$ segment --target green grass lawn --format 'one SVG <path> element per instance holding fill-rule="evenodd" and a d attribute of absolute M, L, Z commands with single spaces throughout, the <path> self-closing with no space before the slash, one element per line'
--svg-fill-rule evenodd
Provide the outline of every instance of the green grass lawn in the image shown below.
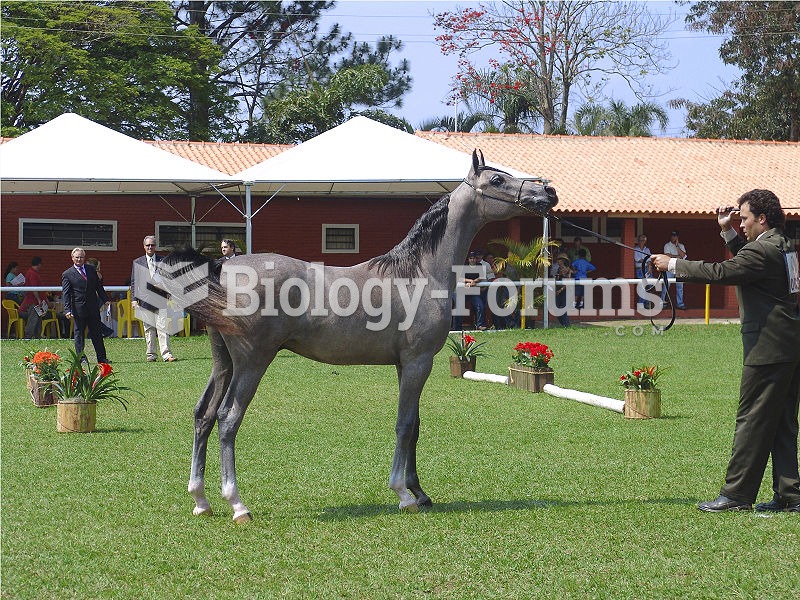
<path fill-rule="evenodd" d="M 555 350 L 556 385 L 622 399 L 616 380 L 628 367 L 645 362 L 670 368 L 662 380 L 662 420 L 628 420 L 615 412 L 493 384 L 450 379 L 447 350 L 439 354 L 421 401 L 422 426 L 418 452 L 419 476 L 435 507 L 420 514 L 401 514 L 387 482 L 393 452 L 397 386 L 394 367 L 323 365 L 282 351 L 267 373 L 242 425 L 237 446 L 238 482 L 255 521 L 238 527 L 220 493 L 217 430 L 208 449 L 207 489 L 215 517 L 192 517 L 193 501 L 186 491 L 192 442 L 192 410 L 211 369 L 206 338 L 173 339 L 177 363 L 145 363 L 143 340 L 109 340 L 109 355 L 123 383 L 141 391 L 127 413 L 115 405 L 98 406 L 98 431 L 92 434 L 57 434 L 55 409 L 33 407 L 18 362 L 29 342 L 2 341 L 2 598 L 563 598 L 790 598 L 800 589 L 800 519 L 797 515 L 705 514 L 696 509 L 697 502 L 717 496 L 730 453 L 741 365 L 741 346 L 738 326 L 677 326 L 662 336 L 599 327 L 478 334 L 490 356 L 478 360 L 478 371 L 505 374 L 512 348 L 519 340 L 542 341 Z M 771 498 L 770 481 L 765 481 L 759 499 Z M 70 343 L 54 341 L 48 347 L 67 350 Z"/>

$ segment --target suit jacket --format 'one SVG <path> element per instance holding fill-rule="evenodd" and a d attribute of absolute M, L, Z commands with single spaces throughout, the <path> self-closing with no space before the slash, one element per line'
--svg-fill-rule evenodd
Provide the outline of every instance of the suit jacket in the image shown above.
<path fill-rule="evenodd" d="M 737 298 L 739 306 L 745 365 L 752 366 L 794 361 L 800 357 L 800 310 L 797 303 L 797 294 L 789 294 L 787 271 L 783 252 L 792 251 L 793 247 L 778 229 L 773 228 L 764 233 L 760 239 L 748 243 L 738 236 L 726 244 L 734 255 L 731 259 L 718 263 L 710 263 L 677 259 L 675 269 L 676 277 L 685 281 L 707 283 L 733 284 L 737 286 Z"/>
<path fill-rule="evenodd" d="M 73 265 L 62 273 L 62 299 L 64 303 L 64 311 L 72 313 L 83 320 L 95 315 L 99 319 L 99 308 L 108 301 L 107 295 L 97 276 L 96 269 L 91 265 L 85 264 L 86 280 Z"/>
<path fill-rule="evenodd" d="M 146 309 L 156 311 L 158 310 L 156 306 L 145 301 L 137 294 L 136 283 L 136 278 L 137 266 L 149 273 L 147 260 L 147 256 L 143 255 L 133 261 L 130 283 L 131 287 L 131 299 L 138 302 Z M 147 286 L 148 292 L 156 293 L 166 298 L 168 295 L 165 291 L 151 284 Z M 163 257 L 158 255 L 154 255 L 156 264 L 163 261 Z"/>

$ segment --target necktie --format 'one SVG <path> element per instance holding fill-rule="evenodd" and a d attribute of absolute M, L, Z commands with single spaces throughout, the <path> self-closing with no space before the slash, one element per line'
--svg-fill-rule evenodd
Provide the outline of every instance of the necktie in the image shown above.
<path fill-rule="evenodd" d="M 86 279 L 87 277 L 85 272 L 85 268 L 82 266 L 81 265 L 78 269 L 83 278 Z"/>
<path fill-rule="evenodd" d="M 151 277 L 155 274 L 155 260 L 154 256 L 150 256 L 149 258 L 148 256 L 148 266 Z"/>

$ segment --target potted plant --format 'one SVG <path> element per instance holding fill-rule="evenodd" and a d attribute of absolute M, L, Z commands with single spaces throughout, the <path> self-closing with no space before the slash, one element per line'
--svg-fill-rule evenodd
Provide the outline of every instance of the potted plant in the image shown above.
<path fill-rule="evenodd" d="M 657 387 L 657 381 L 665 370 L 654 365 L 632 368 L 619 378 L 619 384 L 625 388 L 625 394 L 624 415 L 628 418 L 660 418 L 661 392 Z"/>
<path fill-rule="evenodd" d="M 81 362 L 84 358 L 83 353 L 77 354 L 70 350 L 70 358 L 67 362 L 67 367 L 53 385 L 58 402 L 57 431 L 62 432 L 91 432 L 95 430 L 96 418 L 96 405 L 98 401 L 112 400 L 117 402 L 127 411 L 127 401 L 122 392 L 135 390 L 120 385 L 117 376 L 110 364 L 101 363 L 91 368 Z"/>
<path fill-rule="evenodd" d="M 509 385 L 533 392 L 541 392 L 546 384 L 552 384 L 554 380 L 554 370 L 548 365 L 555 354 L 547 345 L 536 342 L 520 342 L 514 348 L 512 359 L 513 363 L 509 368 Z"/>
<path fill-rule="evenodd" d="M 51 406 L 56 404 L 56 398 L 52 384 L 59 379 L 60 373 L 59 369 L 61 358 L 58 353 L 45 349 L 40 351 L 32 350 L 23 357 L 21 365 L 26 369 L 27 384 L 34 406 L 43 407 Z"/>
<path fill-rule="evenodd" d="M 459 339 L 448 334 L 447 344 L 453 353 L 450 357 L 450 371 L 452 377 L 462 377 L 466 371 L 474 371 L 476 367 L 476 357 L 486 355 L 480 348 L 487 342 L 477 343 L 473 336 L 466 334 L 462 331 Z"/>

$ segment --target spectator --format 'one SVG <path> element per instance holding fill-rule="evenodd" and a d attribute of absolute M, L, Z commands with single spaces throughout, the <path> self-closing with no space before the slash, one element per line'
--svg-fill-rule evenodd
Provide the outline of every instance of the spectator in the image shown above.
<path fill-rule="evenodd" d="M 687 253 L 684 244 L 679 241 L 679 231 L 673 230 L 670 235 L 670 240 L 664 246 L 663 253 L 672 258 L 687 259 Z M 677 308 L 685 311 L 683 282 L 675 280 L 674 274 L 670 273 L 668 279 L 675 283 L 676 293 L 676 300 Z M 663 286 L 661 294 L 662 302 L 662 306 L 665 306 L 664 302 L 668 291 L 667 286 Z"/>
<path fill-rule="evenodd" d="M 20 269 L 17 262 L 11 261 L 6 268 L 4 276 L 5 285 L 12 287 L 18 287 L 24 284 L 24 276 L 22 276 L 22 280 L 19 284 L 13 281 L 20 276 Z M 7 298 L 15 302 L 19 305 L 21 303 L 24 296 L 23 292 L 9 292 L 6 294 Z"/>
<path fill-rule="evenodd" d="M 494 258 L 492 254 L 486 255 L 482 249 L 477 249 L 479 263 L 483 268 L 485 275 L 484 281 L 489 282 L 493 281 L 496 277 L 493 266 Z M 485 323 L 487 327 L 494 324 L 494 316 L 488 304 L 488 293 L 496 294 L 495 288 L 481 287 L 481 296 L 483 300 L 485 311 Z M 487 255 L 492 260 L 486 260 Z"/>
<path fill-rule="evenodd" d="M 573 263 L 580 258 L 581 258 L 580 251 L 583 250 L 586 252 L 584 259 L 591 262 L 591 254 L 590 250 L 582 245 L 582 237 L 575 237 L 573 247 L 568 250 L 567 253 L 570 263 Z"/>
<path fill-rule="evenodd" d="M 586 257 L 588 253 L 585 248 L 580 248 L 578 258 L 571 265 L 575 272 L 574 279 L 575 277 L 576 282 L 588 278 L 588 273 L 596 270 L 596 267 L 588 261 Z M 576 283 L 575 288 L 575 308 L 580 309 L 584 308 L 584 286 Z"/>
<path fill-rule="evenodd" d="M 468 288 L 476 287 L 480 281 L 485 280 L 486 275 L 484 271 L 484 267 L 479 263 L 479 252 L 473 250 L 469 252 L 468 259 L 468 264 L 465 268 L 462 283 Z M 482 331 L 487 329 L 485 322 L 485 305 L 480 293 L 467 295 L 466 298 L 471 304 L 475 319 L 475 327 Z M 460 330 L 462 325 L 461 317 L 453 315 L 453 330 Z"/>
<path fill-rule="evenodd" d="M 170 348 L 170 338 L 169 334 L 159 320 L 159 310 L 154 304 L 147 302 L 148 298 L 155 301 L 154 295 L 165 297 L 166 293 L 157 286 L 157 265 L 164 258 L 155 254 L 156 237 L 152 236 L 146 236 L 143 241 L 145 255 L 134 260 L 131 275 L 131 286 L 132 308 L 140 307 L 151 314 L 152 318 L 143 319 L 144 325 L 144 335 L 146 342 L 146 362 L 153 362 L 157 361 L 156 343 L 163 362 L 173 362 L 177 360 L 172 354 Z M 141 277 L 138 287 L 136 283 L 137 274 Z"/>
<path fill-rule="evenodd" d="M 41 315 L 36 311 L 41 305 L 45 298 L 44 292 L 32 291 L 28 291 L 24 297 L 19 312 L 20 316 L 26 319 L 26 323 L 24 332 L 25 338 L 30 339 L 39 338 L 41 330 Z M 31 266 L 25 274 L 25 287 L 39 287 L 44 285 L 40 272 L 43 262 L 40 256 L 34 256 L 31 261 Z"/>
<path fill-rule="evenodd" d="M 566 308 L 567 302 L 567 297 L 566 286 L 562 283 L 565 279 L 569 279 L 573 277 L 575 273 L 566 257 L 557 258 L 556 264 L 557 270 L 554 278 L 556 283 L 555 294 L 555 299 L 556 307 L 560 309 Z M 558 315 L 558 320 L 563 327 L 569 327 L 571 323 L 566 310 L 562 314 Z"/>
<path fill-rule="evenodd" d="M 112 337 L 115 333 L 114 329 L 108 325 L 105 321 L 112 322 L 110 316 L 110 310 L 108 307 L 101 310 L 101 330 L 104 338 Z M 90 257 L 85 260 L 85 264 L 92 265 L 95 269 L 101 288 L 103 285 L 103 277 L 100 271 L 100 262 L 97 258 Z M 110 296 L 106 295 L 110 301 Z"/>
<path fill-rule="evenodd" d="M 85 252 L 83 248 L 77 247 L 71 251 L 72 266 L 62 273 L 62 297 L 64 304 L 64 314 L 69 319 L 74 319 L 74 336 L 75 352 L 79 354 L 83 352 L 85 346 L 84 331 L 87 326 L 96 355 L 97 363 L 108 363 L 101 326 L 100 315 L 100 308 L 108 303 L 108 298 L 93 266 L 85 264 Z M 82 362 L 89 363 L 84 355 Z"/>
<path fill-rule="evenodd" d="M 221 242 L 221 250 L 222 256 L 216 260 L 215 266 L 219 270 L 224 262 L 236 256 L 236 245 L 234 241 L 230 239 L 222 239 Z"/>

